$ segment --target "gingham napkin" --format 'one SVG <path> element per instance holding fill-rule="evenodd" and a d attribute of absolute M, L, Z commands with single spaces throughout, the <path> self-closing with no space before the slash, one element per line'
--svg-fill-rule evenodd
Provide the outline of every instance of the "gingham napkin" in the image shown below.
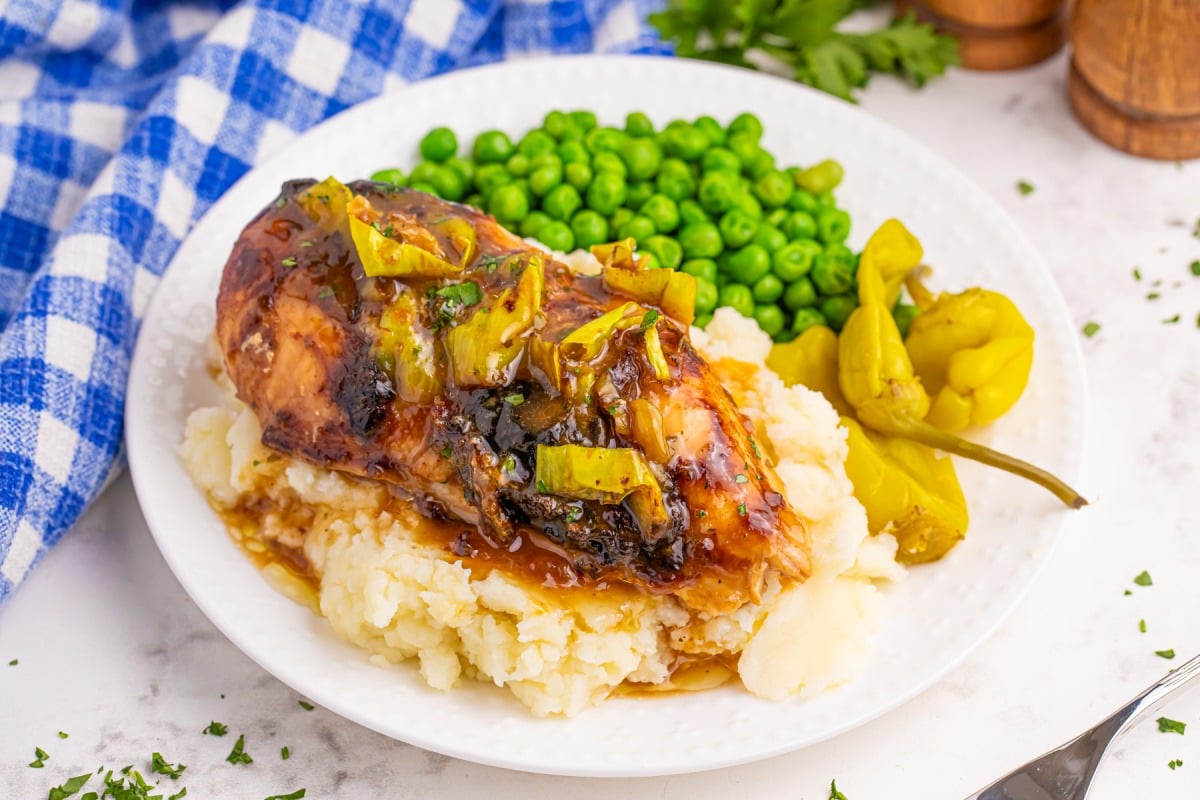
<path fill-rule="evenodd" d="M 520 55 L 592 51 L 665 52 L 643 21 L 656 0 L 381 0 L 262 0 L 161 3 L 147 0 L 13 0 L 0 6 L 0 602 L 7 598 L 48 548 L 60 539 L 119 465 L 125 380 L 139 322 L 151 292 L 188 229 L 235 180 L 306 128 L 352 105 L 410 81 L 454 69 Z"/>

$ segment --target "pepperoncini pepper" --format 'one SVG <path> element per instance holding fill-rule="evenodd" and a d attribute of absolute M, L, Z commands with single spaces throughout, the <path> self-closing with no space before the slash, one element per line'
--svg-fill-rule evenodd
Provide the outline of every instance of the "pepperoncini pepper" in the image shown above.
<path fill-rule="evenodd" d="M 1086 505 L 1086 500 L 1057 477 L 1028 463 L 975 443 L 969 442 L 935 427 L 923 419 L 931 406 L 929 398 L 913 370 L 912 364 L 888 305 L 885 286 L 874 258 L 860 260 L 858 276 L 860 305 L 849 317 L 839 337 L 838 370 L 839 384 L 845 398 L 862 424 L 879 433 L 913 441 L 1008 471 L 1035 482 L 1053 493 L 1069 506 L 1076 508 Z"/>
<path fill-rule="evenodd" d="M 916 442 L 880 436 L 865 429 L 854 420 L 843 417 L 841 424 L 847 431 L 848 455 L 844 466 L 854 488 L 854 495 L 866 509 L 869 529 L 874 534 L 885 530 L 898 540 L 897 560 L 907 564 L 924 563 L 939 559 L 964 537 L 968 522 L 967 505 L 951 459 L 937 456 L 932 449 Z"/>
<path fill-rule="evenodd" d="M 907 289 L 922 312 L 913 322 L 905 343 L 915 372 L 934 399 L 926 421 L 945 431 L 958 432 L 971 425 L 986 425 L 996 420 L 1012 407 L 1026 388 L 1032 366 L 1034 331 L 1011 300 L 1001 294 L 974 287 L 958 294 L 942 293 L 935 298 L 914 274 L 907 279 Z"/>
<path fill-rule="evenodd" d="M 800 336 L 790 342 L 773 345 L 766 361 L 767 366 L 781 377 L 786 386 L 798 384 L 821 393 L 841 416 L 851 416 L 853 411 L 843 396 L 838 381 L 838 335 L 828 326 L 813 326 L 804 331 Z"/>

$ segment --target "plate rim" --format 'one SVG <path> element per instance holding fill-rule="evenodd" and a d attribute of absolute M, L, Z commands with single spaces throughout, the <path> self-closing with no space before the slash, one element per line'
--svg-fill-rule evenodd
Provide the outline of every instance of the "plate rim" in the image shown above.
<path fill-rule="evenodd" d="M 177 562 L 172 547 L 163 545 L 159 505 L 142 501 L 150 492 L 147 475 L 141 470 L 139 450 L 128 443 L 146 438 L 149 421 L 135 413 L 138 404 L 131 401 L 149 390 L 145 379 L 149 344 L 139 331 L 128 375 L 124 421 L 128 463 L 137 500 L 156 545 L 181 586 L 210 622 L 245 655 L 286 685 L 350 721 L 412 745 L 474 763 L 538 774 L 589 777 L 643 777 L 699 772 L 753 762 L 792 752 L 838 737 L 908 703 L 941 680 L 995 634 L 1027 596 L 1060 545 L 1068 515 L 1047 523 L 1046 541 L 1026 579 L 985 629 L 980 630 L 968 646 L 888 701 L 800 743 L 788 742 L 751 753 L 707 760 L 703 766 L 678 765 L 666 768 L 598 769 L 519 762 L 456 746 L 441 739 L 407 733 L 402 737 L 339 701 L 337 695 L 312 686 L 297 687 L 287 672 L 261 652 L 191 579 L 186 565 Z M 733 74 L 746 81 L 773 81 L 788 89 L 809 95 L 806 101 L 837 106 L 843 102 L 782 77 L 712 63 L 659 55 L 606 55 L 580 54 L 529 58 L 466 68 L 396 87 L 343 110 L 303 132 L 269 158 L 251 168 L 223 193 L 191 228 L 152 293 L 140 324 L 144 326 L 154 313 L 160 291 L 186 243 L 227 199 L 261 172 L 301 155 L 309 138 L 342 125 L 365 108 L 384 105 L 417 86 L 467 80 L 482 73 L 519 72 L 568 62 L 581 68 L 631 65 L 653 59 L 685 72 Z M 1064 295 L 1036 247 L 997 201 L 958 167 L 899 128 L 857 107 L 838 109 L 917 150 L 938 168 L 972 190 L 979 204 L 1037 259 L 1030 265 L 1043 275 L 1049 288 L 1049 305 L 1066 321 L 1072 320 Z M 1069 482 L 1078 482 L 1087 448 L 1086 433 L 1090 405 L 1082 347 L 1077 337 L 1070 337 L 1064 354 L 1073 374 L 1066 380 L 1078 394 L 1079 406 L 1073 414 L 1077 444 L 1060 471 Z"/>

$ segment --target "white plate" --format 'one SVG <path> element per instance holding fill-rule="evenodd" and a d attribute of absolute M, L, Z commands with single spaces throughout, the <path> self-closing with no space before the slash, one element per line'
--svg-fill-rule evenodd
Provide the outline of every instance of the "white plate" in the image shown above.
<path fill-rule="evenodd" d="M 1034 371 L 1026 396 L 988 435 L 988 440 L 1070 479 L 1077 477 L 1082 447 L 1085 381 L 1076 336 L 1060 295 L 1032 246 L 995 203 L 952 167 L 904 135 L 851 106 L 784 80 L 697 62 L 647 57 L 579 57 L 517 62 L 462 72 L 417 84 L 353 108 L 305 134 L 277 157 L 247 175 L 208 212 L 181 247 L 150 305 L 134 355 L 126 412 L 128 454 L 137 494 L 159 547 L 185 589 L 219 629 L 260 665 L 309 698 L 358 723 L 427 749 L 482 763 L 544 773 L 599 776 L 636 776 L 696 771 L 750 761 L 804 747 L 862 724 L 909 699 L 937 680 L 998 626 L 1044 564 L 1066 513 L 1049 494 L 1025 482 L 963 463 L 959 470 L 973 512 L 969 538 L 941 563 L 918 569 L 888 593 L 890 615 L 863 674 L 850 684 L 811 701 L 766 702 L 732 685 L 706 693 L 615 699 L 572 720 L 533 718 L 503 690 L 475 684 L 445 694 L 426 688 L 412 668 L 384 670 L 369 665 L 365 654 L 334 636 L 323 620 L 274 592 L 231 541 L 182 467 L 176 451 L 190 410 L 217 401 L 203 362 L 220 272 L 240 229 L 293 177 L 363 177 L 384 166 L 414 163 L 418 138 L 433 125 L 449 125 L 466 140 L 485 128 L 526 131 L 551 108 L 592 108 L 604 123 L 621 125 L 626 112 L 644 109 L 657 123 L 709 114 L 725 121 L 747 109 L 765 122 L 765 144 L 785 165 L 835 157 L 847 168 L 839 199 L 853 214 L 855 247 L 885 218 L 899 215 L 923 241 L 939 287 L 984 285 L 1012 296 L 1039 333 Z"/>

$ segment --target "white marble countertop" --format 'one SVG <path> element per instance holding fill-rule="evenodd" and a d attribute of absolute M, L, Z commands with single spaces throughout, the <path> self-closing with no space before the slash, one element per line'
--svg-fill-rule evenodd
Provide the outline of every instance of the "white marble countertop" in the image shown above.
<path fill-rule="evenodd" d="M 1101 322 L 1102 332 L 1084 342 L 1092 398 L 1083 488 L 1095 505 L 1071 517 L 1050 563 L 1019 607 L 994 636 L 929 691 L 876 721 L 821 745 L 755 764 L 692 776 L 608 781 L 533 776 L 464 763 L 392 741 L 323 710 L 303 711 L 296 694 L 244 657 L 196 609 L 165 566 L 146 529 L 126 477 L 108 491 L 0 612 L 0 798 L 38 798 L 70 775 L 133 762 L 145 771 L 152 751 L 189 765 L 183 781 L 190 798 L 257 798 L 307 787 L 307 798 L 487 796 L 500 799 L 568 793 L 580 800 L 615 797 L 726 798 L 734 795 L 824 800 L 833 777 L 851 800 L 916 797 L 955 800 L 1095 723 L 1171 667 L 1153 651 L 1173 647 L 1181 660 L 1200 651 L 1200 540 L 1191 503 L 1200 471 L 1200 282 L 1187 267 L 1200 253 L 1192 228 L 1200 214 L 1200 162 L 1183 166 L 1137 160 L 1112 151 L 1080 129 L 1066 105 L 1063 56 L 1028 71 L 995 75 L 958 72 L 918 93 L 882 78 L 864 96 L 863 107 L 939 150 L 1000 201 L 1047 259 L 1078 323 Z M 1172 703 L 1164 713 L 1194 725 L 1185 736 L 1160 733 L 1151 720 L 1122 741 L 1101 770 L 1094 800 L 1194 797 L 1200 792 L 1200 696 L 1199 692 Z M 237 734 L 244 733 L 254 764 L 234 767 L 224 761 Z M 213 719 L 228 724 L 232 736 L 219 740 L 199 733 Z M 1152 572 L 1155 586 L 1123 595 L 1143 568 Z M 44 769 L 29 769 L 36 745 L 51 753 Z M 1158 301 L 1144 299 L 1155 279 L 1163 280 Z M 1037 187 L 1029 197 L 1016 192 L 1018 179 Z M 1130 273 L 1137 265 L 1145 280 L 1136 285 Z M 1182 322 L 1162 324 L 1178 312 Z"/>

